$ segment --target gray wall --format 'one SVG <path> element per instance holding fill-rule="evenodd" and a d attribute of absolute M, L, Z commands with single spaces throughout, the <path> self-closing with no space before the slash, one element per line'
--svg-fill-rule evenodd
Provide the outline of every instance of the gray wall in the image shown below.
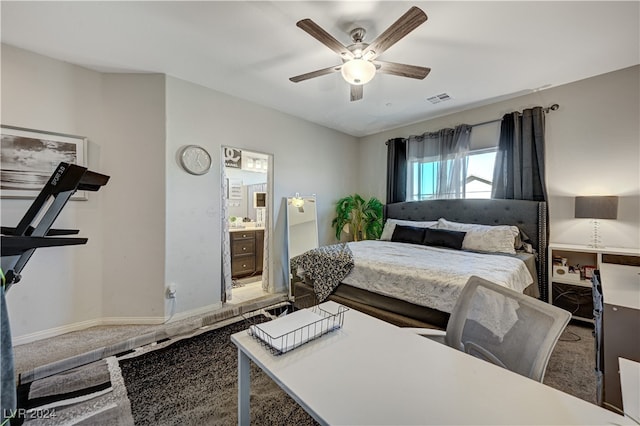
<path fill-rule="evenodd" d="M 92 324 L 91 319 L 102 316 L 102 285 L 103 259 L 95 254 L 102 252 L 103 236 L 104 200 L 89 193 L 89 200 L 83 202 L 71 201 L 72 208 L 64 210 L 55 223 L 55 227 L 82 229 L 82 235 L 90 235 L 91 239 L 86 246 L 45 249 L 33 256 L 23 271 L 23 280 L 13 287 L 7 296 L 13 336 L 39 332 L 73 323 Z M 2 108 L 2 124 L 80 135 L 92 135 L 88 145 L 88 161 L 96 170 L 104 170 L 99 148 L 106 143 L 106 129 L 103 125 L 102 76 L 93 72 L 3 45 L 1 62 Z M 31 204 L 30 200 L 3 200 L 1 202 L 2 226 L 15 226 Z"/>
<path fill-rule="evenodd" d="M 377 196 L 384 201 L 386 196 L 386 140 L 397 137 L 406 137 L 463 123 L 473 124 L 501 118 L 505 113 L 539 105 L 547 107 L 556 102 L 561 108 L 546 115 L 546 174 L 549 198 L 551 242 L 574 244 L 589 244 L 592 227 L 589 220 L 573 218 L 574 197 L 586 195 L 616 195 L 620 197 L 618 221 L 601 220 L 601 235 L 603 244 L 609 247 L 640 247 L 640 132 L 638 124 L 640 113 L 640 65 L 625 69 L 500 102 L 456 113 L 362 138 L 359 143 L 363 163 L 372 166 L 360 169 L 359 187 L 362 192 Z M 484 147 L 492 136 L 497 138 L 499 129 L 496 124 L 473 128 L 472 148 Z"/>
<path fill-rule="evenodd" d="M 282 262 L 285 237 L 285 210 L 281 208 L 281 200 L 298 192 L 305 195 L 316 194 L 318 198 L 318 214 L 321 245 L 332 242 L 331 224 L 334 203 L 341 197 L 356 190 L 357 172 L 351 165 L 357 162 L 357 141 L 353 137 L 184 81 L 167 77 L 167 239 L 166 282 L 175 283 L 179 295 L 178 302 L 181 310 L 191 310 L 220 302 L 221 198 L 221 146 L 230 146 L 273 155 L 274 191 L 274 223 L 271 276 L 277 290 L 284 291 L 285 286 Z M 175 153 L 185 144 L 200 144 L 214 156 L 212 171 L 205 176 L 191 176 L 179 168 Z"/>
<path fill-rule="evenodd" d="M 2 124 L 87 136 L 89 168 L 112 176 L 108 185 L 85 201 L 70 201 L 54 226 L 80 229 L 90 242 L 84 246 L 38 250 L 24 270 L 24 279 L 7 294 L 15 340 L 24 342 L 102 323 L 150 323 L 165 320 L 169 311 L 163 292 L 169 283 L 177 284 L 177 315 L 220 306 L 220 150 L 223 144 L 274 155 L 274 223 L 272 279 L 283 288 L 284 211 L 281 198 L 297 193 L 317 196 L 321 245 L 334 242 L 330 224 L 336 199 L 354 192 L 385 199 L 386 139 L 407 136 L 466 122 L 472 124 L 502 117 L 504 113 L 536 105 L 560 104 L 560 109 L 547 116 L 547 181 L 549 186 L 552 242 L 587 244 L 591 230 L 589 222 L 573 219 L 573 196 L 597 194 L 621 195 L 619 220 L 601 224 L 603 240 L 606 246 L 640 247 L 639 96 L 640 66 L 631 68 L 363 138 L 356 138 L 174 78 L 157 75 L 99 73 L 5 45 L 2 49 Z M 193 143 L 206 147 L 214 157 L 214 167 L 206 176 L 192 176 L 179 169 L 176 153 L 181 146 Z M 30 204 L 30 200 L 1 200 L 2 225 L 15 226 Z M 497 126 L 474 129 L 473 146 L 484 146 L 497 136 Z"/>
<path fill-rule="evenodd" d="M 220 306 L 220 227 L 220 151 L 222 144 L 274 154 L 274 178 L 275 230 L 273 237 L 272 274 L 277 287 L 284 289 L 282 266 L 284 235 L 284 213 L 279 212 L 281 198 L 296 193 L 317 195 L 321 244 L 330 243 L 333 202 L 356 189 L 357 140 L 350 136 L 171 77 L 143 74 L 102 74 L 3 44 L 2 49 L 2 124 L 88 136 L 88 168 L 112 176 L 108 185 L 84 201 L 70 201 L 54 226 L 80 229 L 90 242 L 84 246 L 38 250 L 23 272 L 23 279 L 7 296 L 14 341 L 21 343 L 103 323 L 158 323 L 168 316 L 169 306 L 163 295 L 169 282 L 177 285 L 176 316 Z M 191 142 L 203 145 L 214 156 L 214 167 L 208 175 L 195 177 L 180 169 L 175 155 L 180 147 Z M 32 201 L 3 199 L 1 203 L 2 225 L 15 226 Z"/>
<path fill-rule="evenodd" d="M 101 256 L 103 264 L 102 279 L 103 308 L 102 317 L 113 323 L 127 323 L 132 321 L 153 322 L 164 316 L 164 281 L 165 235 L 168 222 L 164 213 L 166 193 L 165 182 L 165 79 L 164 75 L 123 74 L 103 74 L 103 94 L 105 138 L 99 149 L 104 173 L 112 175 L 108 185 L 94 195 L 102 201 L 103 211 L 102 225 L 104 244 Z M 90 242 L 92 236 L 87 232 Z"/>
<path fill-rule="evenodd" d="M 88 165 L 90 169 L 112 176 L 109 184 L 97 193 L 89 193 L 89 201 L 70 201 L 53 227 L 80 229 L 80 235 L 90 238 L 85 246 L 39 249 L 24 269 L 22 281 L 10 290 L 8 297 L 13 332 L 16 338 L 29 334 L 32 339 L 101 323 L 157 322 L 164 317 L 162 290 L 164 286 L 164 234 L 165 230 L 164 145 L 165 134 L 164 75 L 101 74 L 7 46 L 2 46 L 2 124 L 79 135 L 88 137 Z M 2 225 L 15 226 L 32 200 L 2 199 Z"/>

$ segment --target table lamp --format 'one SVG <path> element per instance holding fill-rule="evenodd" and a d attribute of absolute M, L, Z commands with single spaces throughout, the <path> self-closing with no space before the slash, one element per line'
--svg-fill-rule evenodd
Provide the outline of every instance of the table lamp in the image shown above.
<path fill-rule="evenodd" d="M 618 200 L 618 196 L 580 196 L 575 198 L 575 209 L 574 218 L 589 218 L 593 220 L 593 231 L 590 246 L 598 248 L 602 247 L 599 232 L 599 219 L 617 219 Z"/>

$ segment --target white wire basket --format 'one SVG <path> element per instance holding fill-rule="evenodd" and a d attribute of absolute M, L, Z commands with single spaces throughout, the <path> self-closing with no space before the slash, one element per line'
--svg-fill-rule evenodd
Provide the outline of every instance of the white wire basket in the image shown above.
<path fill-rule="evenodd" d="M 247 332 L 275 355 L 281 355 L 337 329 L 342 327 L 344 320 L 344 313 L 349 309 L 340 305 L 336 313 L 331 313 L 317 306 L 300 310 L 268 322 L 250 326 Z"/>

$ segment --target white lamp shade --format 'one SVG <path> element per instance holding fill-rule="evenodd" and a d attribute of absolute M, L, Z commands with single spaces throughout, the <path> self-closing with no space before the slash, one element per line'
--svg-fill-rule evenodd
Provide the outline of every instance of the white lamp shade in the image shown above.
<path fill-rule="evenodd" d="M 362 85 L 367 83 L 372 80 L 375 75 L 376 71 L 375 65 L 371 62 L 361 59 L 354 59 L 342 64 L 341 73 L 343 77 L 349 84 L 356 85 Z"/>

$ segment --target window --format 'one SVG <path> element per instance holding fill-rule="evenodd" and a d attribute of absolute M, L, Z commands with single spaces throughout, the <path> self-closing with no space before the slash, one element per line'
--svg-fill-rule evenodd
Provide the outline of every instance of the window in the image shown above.
<path fill-rule="evenodd" d="M 497 148 L 490 148 L 490 149 L 474 151 L 470 152 L 468 158 L 468 163 L 465 193 L 467 198 L 491 198 L 493 174 Z"/>
<path fill-rule="evenodd" d="M 491 198 L 493 172 L 497 148 L 493 148 L 471 151 L 467 156 L 465 187 L 459 189 L 463 189 L 464 198 Z M 408 173 L 408 200 L 412 201 L 436 199 L 438 179 L 440 169 L 438 161 L 434 159 L 426 159 L 422 161 L 413 160 L 409 162 Z"/>

